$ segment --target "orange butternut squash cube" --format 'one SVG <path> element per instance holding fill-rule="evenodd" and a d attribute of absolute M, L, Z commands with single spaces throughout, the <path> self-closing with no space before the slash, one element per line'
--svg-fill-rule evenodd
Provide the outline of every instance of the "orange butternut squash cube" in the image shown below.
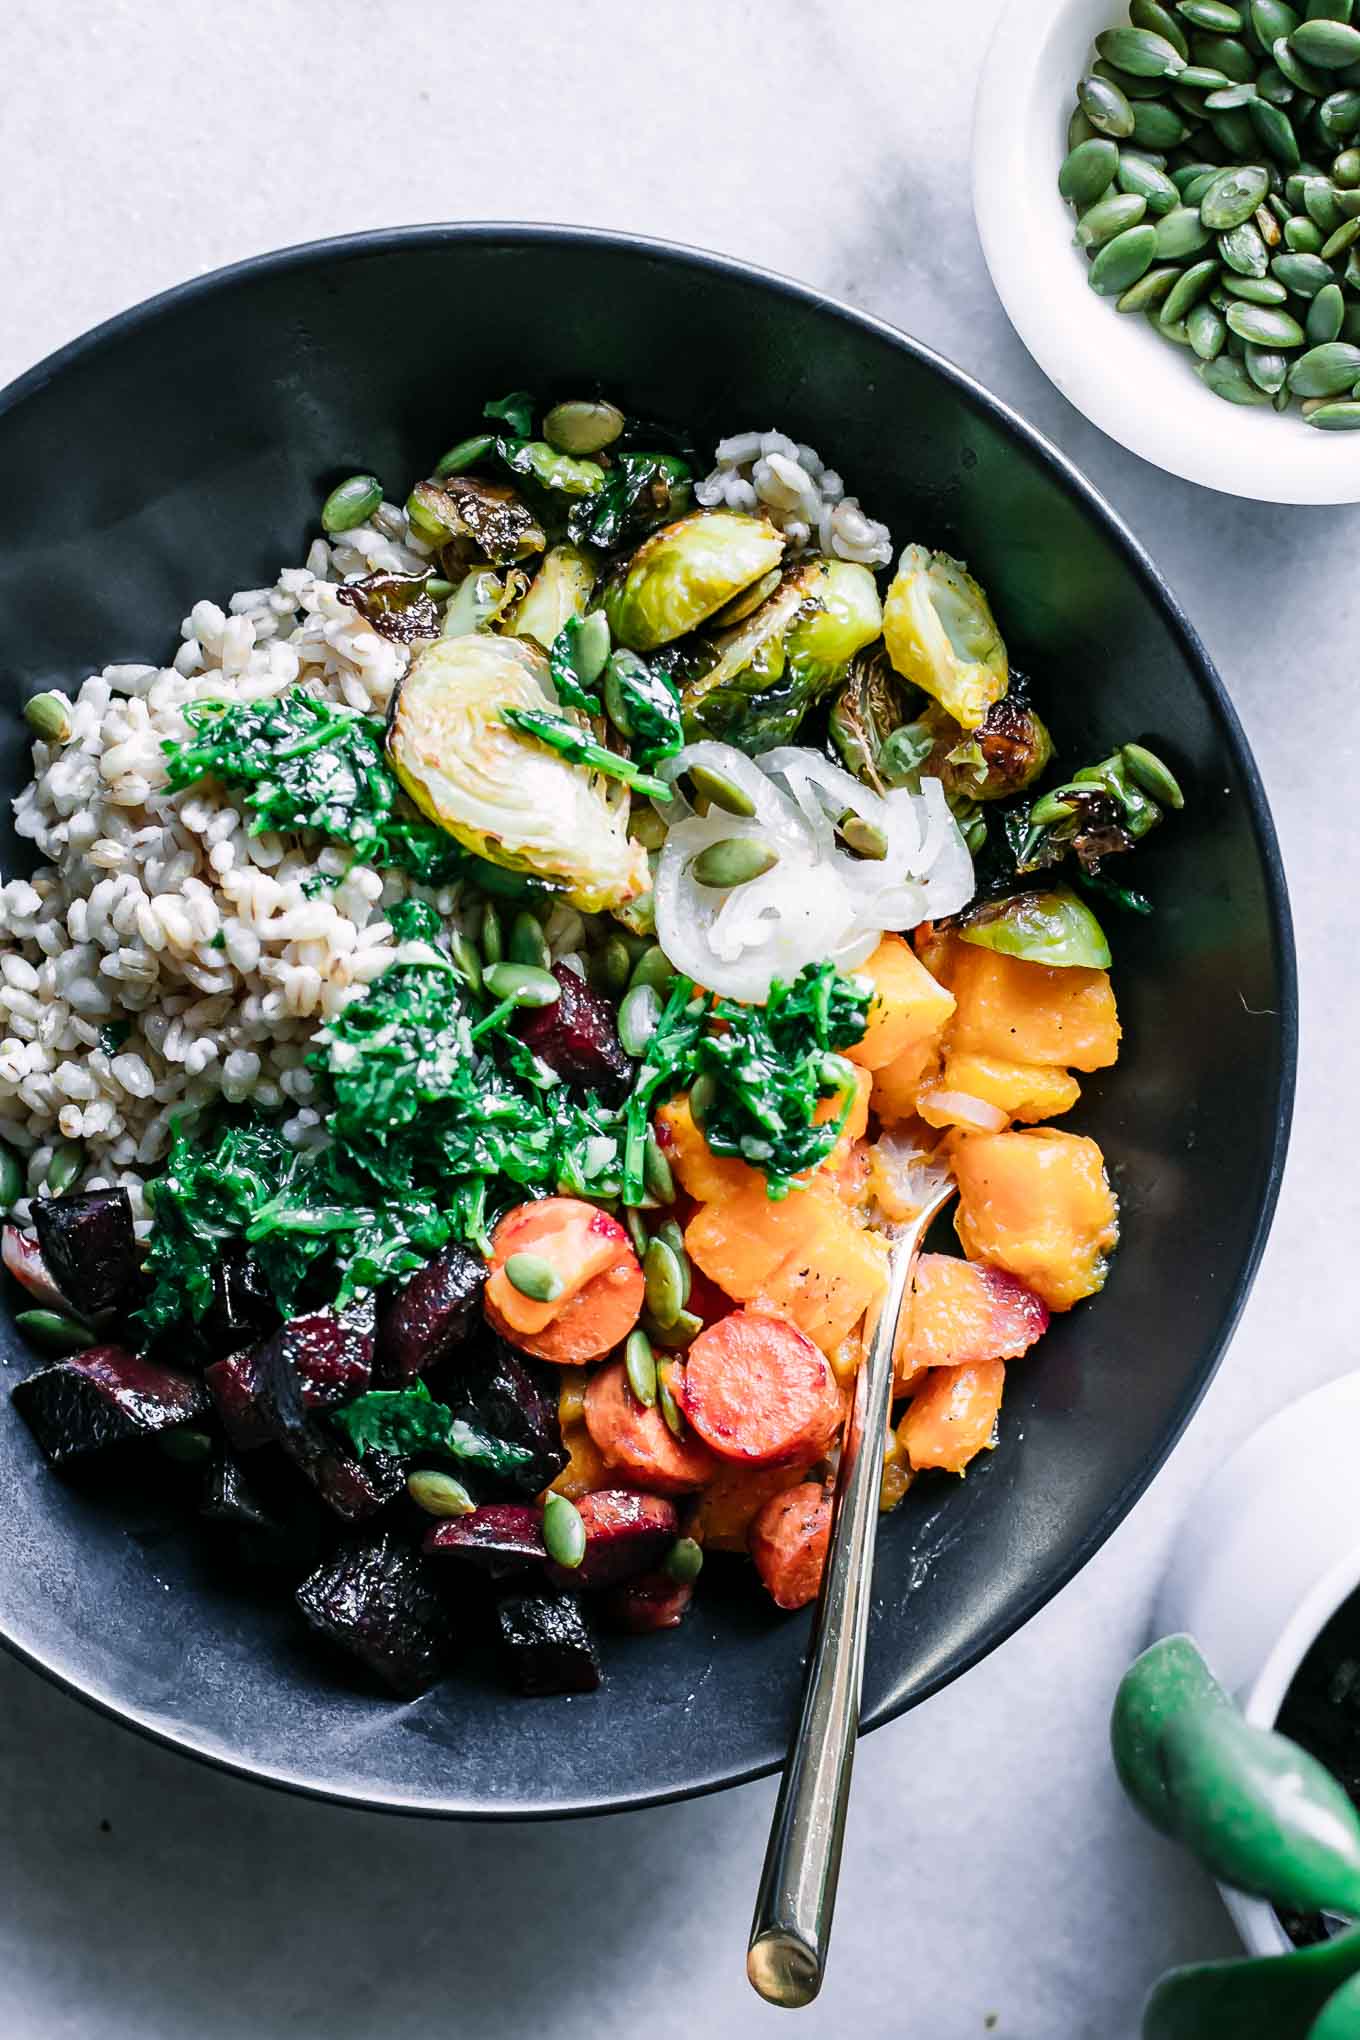
<path fill-rule="evenodd" d="M 690 1196 L 702 1202 L 727 1198 L 751 1187 L 764 1185 L 759 1172 L 738 1158 L 714 1156 L 691 1113 L 687 1094 L 678 1095 L 661 1108 L 654 1117 L 657 1140 L 682 1186 Z"/>
<path fill-rule="evenodd" d="M 946 1058 L 940 1088 L 981 1098 L 1022 1123 L 1031 1124 L 1061 1115 L 1073 1108 L 1080 1096 L 1080 1086 L 1070 1072 L 1056 1067 L 1011 1061 L 997 1056 L 953 1051 Z"/>
<path fill-rule="evenodd" d="M 940 1050 L 939 1037 L 932 1037 L 901 1054 L 895 1061 L 873 1072 L 872 1106 L 881 1123 L 886 1126 L 898 1126 L 917 1115 L 917 1098 L 922 1089 L 934 1082 L 938 1069 Z"/>
<path fill-rule="evenodd" d="M 695 1265 L 737 1303 L 760 1301 L 785 1314 L 828 1354 L 841 1342 L 880 1293 L 885 1281 L 886 1249 L 876 1237 L 855 1224 L 831 1183 L 820 1174 L 807 1189 L 793 1191 L 781 1201 L 768 1198 L 762 1180 L 723 1202 L 705 1205 L 689 1222 L 685 1246 Z"/>
<path fill-rule="evenodd" d="M 968 1258 L 992 1263 L 1014 1274 L 1054 1310 L 1064 1310 L 1104 1285 L 1108 1255 L 1118 1241 L 1118 1209 L 1096 1141 L 1056 1129 L 1043 1127 L 990 1135 L 961 1135 L 950 1142 L 959 1193 L 955 1227 Z"/>
<path fill-rule="evenodd" d="M 896 1393 L 902 1394 L 926 1369 L 1021 1357 L 1047 1328 L 1050 1314 L 1040 1298 L 1012 1275 L 999 1269 L 947 1255 L 922 1254 L 916 1264 L 912 1288 L 905 1302 L 895 1346 Z"/>
<path fill-rule="evenodd" d="M 954 996 L 931 975 L 901 935 L 885 934 L 870 957 L 853 974 L 871 980 L 874 990 L 864 1038 L 845 1051 L 850 1060 L 869 1070 L 880 1071 L 926 1043 L 939 1037 L 954 1010 Z"/>
<path fill-rule="evenodd" d="M 943 967 L 945 980 L 958 1003 L 947 1044 L 951 1055 L 974 1054 L 1016 1062 L 1091 1071 L 1115 1064 L 1121 1032 L 1108 971 L 1080 968 L 1051 968 L 954 939 L 949 943 Z"/>
<path fill-rule="evenodd" d="M 1005 1365 L 994 1359 L 956 1367 L 932 1367 L 898 1426 L 898 1441 L 913 1470 L 940 1469 L 960 1474 L 980 1451 L 991 1449 L 995 1441 L 995 1426 L 1004 1388 Z"/>
<path fill-rule="evenodd" d="M 567 1464 L 550 1484 L 550 1491 L 561 1493 L 575 1502 L 585 1494 L 620 1485 L 618 1473 L 606 1463 L 584 1422 L 579 1420 L 562 1423 L 562 1443 L 570 1455 Z"/>

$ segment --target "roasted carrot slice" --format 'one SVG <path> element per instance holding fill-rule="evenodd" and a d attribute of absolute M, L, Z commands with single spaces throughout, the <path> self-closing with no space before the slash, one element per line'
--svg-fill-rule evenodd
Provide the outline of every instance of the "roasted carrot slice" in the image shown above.
<path fill-rule="evenodd" d="M 817 1346 L 792 1323 L 771 1313 L 739 1309 L 702 1332 L 690 1345 L 683 1380 L 683 1408 L 698 1435 L 722 1458 L 749 1466 L 816 1460 L 833 1438 L 840 1418 L 840 1396 L 832 1369 Z"/>
<path fill-rule="evenodd" d="M 799 1609 L 817 1597 L 829 1542 L 831 1519 L 831 1501 L 821 1484 L 803 1483 L 771 1499 L 759 1512 L 750 1528 L 749 1550 L 760 1576 L 777 1605 L 787 1610 Z"/>
<path fill-rule="evenodd" d="M 702 1487 L 717 1472 L 717 1461 L 695 1435 L 677 1439 L 667 1426 L 659 1407 L 646 1408 L 636 1400 L 628 1383 L 622 1360 L 603 1366 L 592 1377 L 586 1393 L 585 1422 L 590 1437 L 616 1479 L 657 1494 L 678 1494 Z"/>
<path fill-rule="evenodd" d="M 501 1221 L 494 1234 L 491 1270 L 483 1301 L 488 1320 L 510 1343 L 542 1359 L 565 1365 L 578 1365 L 609 1352 L 623 1340 L 636 1321 L 643 1302 L 644 1278 L 626 1231 L 614 1218 L 581 1199 L 549 1198 L 514 1207 Z M 505 1261 L 519 1253 L 530 1253 L 547 1263 L 563 1284 L 557 1297 L 545 1302 L 522 1295 L 505 1275 Z"/>

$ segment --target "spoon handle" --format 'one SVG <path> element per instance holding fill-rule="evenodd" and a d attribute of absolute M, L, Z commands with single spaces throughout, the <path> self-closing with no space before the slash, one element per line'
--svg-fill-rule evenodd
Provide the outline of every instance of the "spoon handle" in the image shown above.
<path fill-rule="evenodd" d="M 747 1958 L 747 1974 L 756 1991 L 770 2003 L 792 2008 L 812 2002 L 821 1987 L 832 1924 L 859 1716 L 882 1469 L 882 1443 L 890 1407 L 895 1334 L 913 1266 L 928 1225 L 953 1191 L 952 1184 L 941 1190 L 893 1244 L 888 1287 L 865 1362 L 858 1372 L 837 1475 L 830 1540 L 807 1666 L 800 1717 L 783 1774 L 759 1888 Z"/>

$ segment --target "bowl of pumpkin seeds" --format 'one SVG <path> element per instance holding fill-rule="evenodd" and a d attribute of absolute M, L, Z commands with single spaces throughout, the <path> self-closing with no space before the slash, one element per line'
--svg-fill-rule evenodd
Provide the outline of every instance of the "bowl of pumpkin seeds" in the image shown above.
<path fill-rule="evenodd" d="M 1360 501 L 1360 0 L 1127 0 L 1065 0 L 1040 14 L 1028 0 L 1014 0 L 1000 21 L 980 79 L 974 139 L 974 208 L 990 273 L 1018 335 L 1064 395 L 1113 438 L 1169 471 L 1226 492 L 1272 501 L 1312 503 Z"/>

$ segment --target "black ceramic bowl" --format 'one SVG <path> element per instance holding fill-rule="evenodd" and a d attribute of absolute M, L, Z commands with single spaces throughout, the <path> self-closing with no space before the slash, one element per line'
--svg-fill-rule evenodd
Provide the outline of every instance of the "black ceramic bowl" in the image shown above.
<path fill-rule="evenodd" d="M 923 1482 L 883 1528 L 868 1654 L 866 1723 L 884 1722 L 960 1673 L 1024 1621 L 1090 1557 L 1150 1479 L 1202 1394 L 1243 1302 L 1273 1208 L 1286 1139 L 1295 1049 L 1295 976 L 1283 877 L 1262 790 L 1233 713 L 1194 633 L 1130 534 L 1063 458 L 983 390 L 903 335 L 801 288 L 717 257 L 591 232 L 494 227 L 418 228 L 282 252 L 200 280 L 112 321 L 35 369 L 0 399 L 0 463 L 10 524 L 0 551 L 0 665 L 7 704 L 116 660 L 167 657 L 191 600 L 264 583 L 304 555 L 326 486 L 359 467 L 380 473 L 398 498 L 439 449 L 474 428 L 483 396 L 521 385 L 559 395 L 601 386 L 632 412 L 689 423 L 701 445 L 739 427 L 776 425 L 822 449 L 895 534 L 961 554 L 989 591 L 1015 660 L 1033 676 L 1064 756 L 1076 763 L 1136 734 L 1155 742 L 1188 786 L 1187 810 L 1138 852 L 1139 874 L 1158 911 L 1112 925 L 1125 1046 L 1118 1069 L 1088 1082 L 1073 1123 L 1102 1142 L 1123 1206 L 1123 1242 L 1104 1295 L 1072 1312 L 1010 1376 L 999 1447 L 960 1482 Z M 750 1778 L 780 1759 L 794 1702 L 808 1619 L 779 1616 L 750 1580 L 711 1571 L 683 1628 L 612 1645 L 597 1696 L 533 1702 L 507 1696 L 479 1663 L 412 1706 L 373 1697 L 312 1647 L 292 1612 L 214 1575 L 153 1501 L 133 1507 L 53 1478 L 6 1400 L 0 1407 L 0 1628 L 16 1653 L 122 1721 L 246 1775 L 364 1805 L 455 1814 L 520 1816 L 637 1805 Z M 6 797 L 27 774 L 18 722 L 3 754 Z M 0 1342 L 15 1379 L 29 1357 L 6 1323 Z M 6 871 L 28 868 L 13 840 L 0 847 Z"/>

